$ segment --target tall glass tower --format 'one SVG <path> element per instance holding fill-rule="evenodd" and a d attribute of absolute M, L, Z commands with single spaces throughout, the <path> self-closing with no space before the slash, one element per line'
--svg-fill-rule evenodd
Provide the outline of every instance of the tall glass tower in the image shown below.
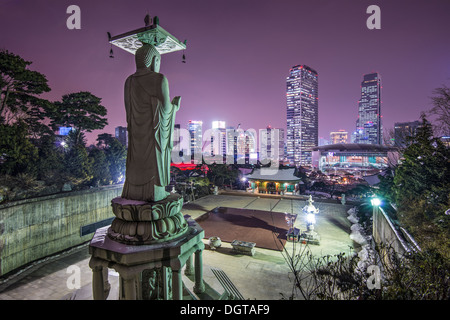
<path fill-rule="evenodd" d="M 356 143 L 367 144 L 376 144 L 381 145 L 383 140 L 382 139 L 381 107 L 381 79 L 378 73 L 371 73 L 364 75 L 361 85 L 361 98 L 359 101 L 358 118 L 356 122 Z"/>
<path fill-rule="evenodd" d="M 190 145 L 191 159 L 191 163 L 195 163 L 197 164 L 202 162 L 202 143 L 203 139 L 202 134 L 202 121 L 189 120 L 188 127 L 189 132 L 190 136 Z"/>
<path fill-rule="evenodd" d="M 298 65 L 291 68 L 289 76 L 287 78 L 287 121 L 286 144 L 286 156 L 290 165 L 301 166 L 307 166 L 311 165 L 312 148 L 318 146 L 318 73 L 313 69 L 305 65 Z"/>

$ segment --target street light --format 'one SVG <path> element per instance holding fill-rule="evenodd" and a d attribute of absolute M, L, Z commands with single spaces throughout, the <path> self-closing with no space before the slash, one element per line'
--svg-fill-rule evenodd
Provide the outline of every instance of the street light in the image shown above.
<path fill-rule="evenodd" d="M 371 203 L 373 207 L 372 224 L 373 234 L 375 242 L 377 241 L 377 236 L 375 235 L 378 235 L 377 229 L 378 223 L 378 214 L 377 214 L 379 206 L 381 205 L 381 200 L 378 198 L 375 197 L 371 199 Z"/>
<path fill-rule="evenodd" d="M 371 201 L 372 206 L 377 207 L 381 205 L 381 200 L 378 198 L 372 198 Z"/>

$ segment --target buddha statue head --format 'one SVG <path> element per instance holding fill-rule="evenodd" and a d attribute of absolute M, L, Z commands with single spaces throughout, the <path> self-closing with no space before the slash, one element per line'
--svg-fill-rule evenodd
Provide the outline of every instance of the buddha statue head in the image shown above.
<path fill-rule="evenodd" d="M 159 72 L 160 68 L 160 64 L 161 58 L 160 54 L 157 49 L 153 45 L 149 44 L 143 44 L 143 46 L 138 49 L 135 54 L 135 60 L 137 69 L 146 69 L 150 68 L 150 70 L 155 72 Z"/>

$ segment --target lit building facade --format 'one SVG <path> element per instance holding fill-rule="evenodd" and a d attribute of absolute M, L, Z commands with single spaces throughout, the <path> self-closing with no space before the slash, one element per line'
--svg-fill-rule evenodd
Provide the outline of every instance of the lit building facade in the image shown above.
<path fill-rule="evenodd" d="M 115 137 L 120 143 L 126 147 L 128 147 L 128 138 L 127 127 L 119 126 L 115 128 Z"/>
<path fill-rule="evenodd" d="M 334 144 L 332 145 L 320 146 L 313 149 L 313 168 L 326 172 L 336 173 L 343 172 L 358 172 L 362 175 L 378 170 L 385 169 L 389 163 L 397 163 L 399 157 L 397 148 L 380 145 L 360 144 Z"/>
<path fill-rule="evenodd" d="M 290 165 L 301 166 L 311 166 L 311 156 L 312 148 L 318 146 L 318 75 L 316 71 L 305 65 L 298 65 L 291 68 L 289 76 L 287 78 L 287 121 L 286 144 L 286 158 Z"/>
<path fill-rule="evenodd" d="M 202 159 L 202 141 L 203 143 L 202 121 L 189 120 L 188 127 L 188 129 L 190 137 L 190 145 L 191 163 L 201 163 Z"/>
<path fill-rule="evenodd" d="M 330 132 L 330 139 L 331 143 L 329 144 L 337 144 L 342 143 L 344 144 L 348 142 L 348 132 L 344 130 L 340 130 L 336 132 Z"/>
<path fill-rule="evenodd" d="M 407 144 L 407 137 L 410 137 L 416 134 L 417 129 L 421 126 L 421 122 L 419 121 L 415 121 L 411 122 L 398 122 L 394 124 L 394 145 L 397 147 L 405 147 Z"/>
<path fill-rule="evenodd" d="M 257 163 L 257 135 L 255 130 L 251 129 L 244 131 L 239 125 L 237 129 L 233 127 L 227 127 L 226 131 L 227 147 L 227 163 L 242 164 Z"/>
<path fill-rule="evenodd" d="M 382 136 L 381 107 L 381 79 L 379 73 L 371 73 L 363 76 L 363 80 L 361 84 L 361 96 L 358 107 L 358 118 L 356 122 L 356 138 L 354 142 L 364 144 L 376 144 L 381 145 L 383 141 Z"/>
<path fill-rule="evenodd" d="M 284 129 L 280 128 L 273 128 L 269 126 L 265 129 L 259 129 L 259 136 L 260 141 L 259 145 L 260 147 L 259 154 L 259 160 L 263 163 L 270 161 L 276 161 L 278 166 L 280 161 L 284 161 L 284 149 L 285 151 L 284 142 Z"/>
<path fill-rule="evenodd" d="M 226 134 L 226 128 L 225 121 L 213 121 L 212 124 L 212 132 L 213 130 L 211 137 L 211 156 L 221 155 L 226 158 L 227 147 L 226 142 L 227 135 Z"/>

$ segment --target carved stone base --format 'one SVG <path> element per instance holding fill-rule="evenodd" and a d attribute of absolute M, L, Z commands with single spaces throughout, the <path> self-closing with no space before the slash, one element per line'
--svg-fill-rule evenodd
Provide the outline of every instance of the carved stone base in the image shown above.
<path fill-rule="evenodd" d="M 187 231 L 188 227 L 187 223 L 181 212 L 183 204 L 183 199 L 181 195 L 175 194 L 170 194 L 166 199 L 156 202 L 147 202 L 123 199 L 119 197 L 112 200 L 112 209 L 116 217 L 113 221 L 108 231 L 108 237 L 116 241 L 127 244 L 136 244 L 136 245 L 157 243 L 174 239 L 182 235 Z"/>

